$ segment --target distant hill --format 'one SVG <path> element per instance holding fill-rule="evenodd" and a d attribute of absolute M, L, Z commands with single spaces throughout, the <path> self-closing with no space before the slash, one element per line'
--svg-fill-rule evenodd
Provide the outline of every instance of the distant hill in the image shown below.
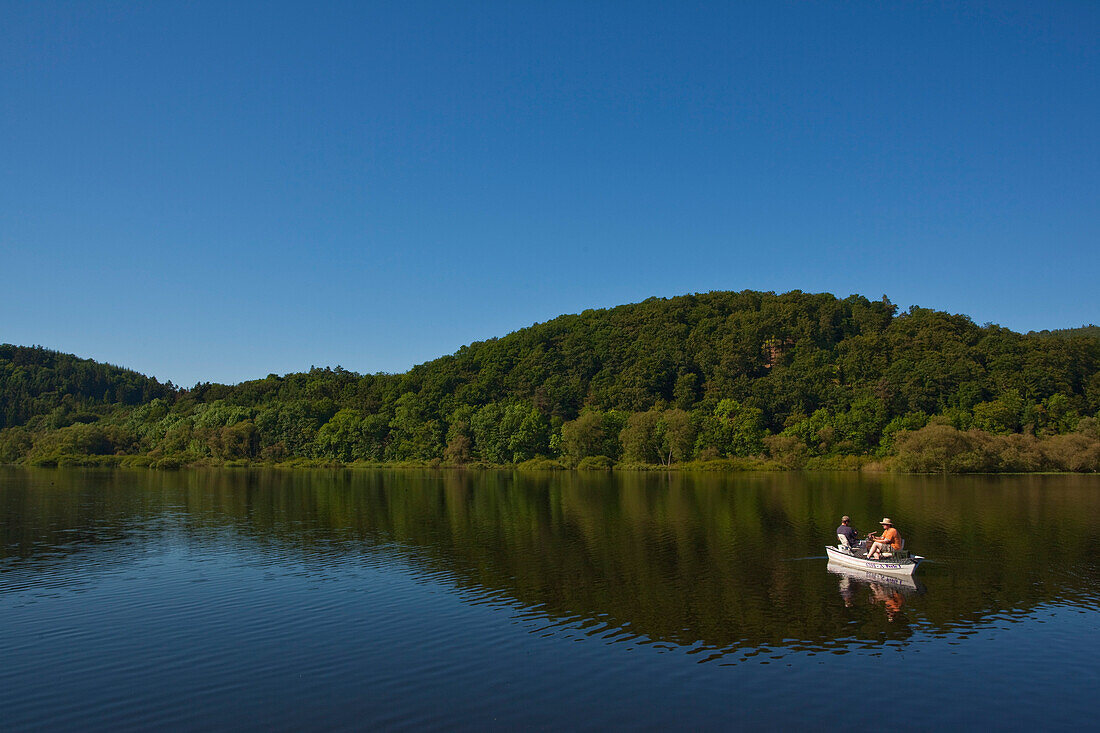
<path fill-rule="evenodd" d="M 961 430 L 975 428 L 1000 433 L 1057 434 L 1100 411 L 1100 343 L 1091 327 L 1023 335 L 995 325 L 978 326 L 967 317 L 915 307 L 901 314 L 890 301 L 822 294 L 741 291 L 686 295 L 567 315 L 461 349 L 397 375 L 363 375 L 337 368 L 270 377 L 234 385 L 202 384 L 183 391 L 126 370 L 40 349 L 4 346 L 0 352 L 0 402 L 5 426 L 26 426 L 9 457 L 71 450 L 65 424 L 94 421 L 116 432 L 96 443 L 98 450 L 182 456 L 184 460 L 284 460 L 295 457 L 348 461 L 448 460 L 505 463 L 541 456 L 598 456 L 644 464 L 721 456 L 779 455 L 781 444 L 810 455 L 859 455 L 892 451 L 892 435 L 940 420 Z"/>
<path fill-rule="evenodd" d="M 130 370 L 35 346 L 28 347 L 0 344 L 0 428 L 24 424 L 33 417 L 57 413 L 55 424 L 59 427 L 74 421 L 91 421 L 97 417 L 94 411 L 109 405 L 138 405 L 156 398 L 168 398 L 176 393 L 174 387 Z"/>
<path fill-rule="evenodd" d="M 1035 331 L 1028 332 L 1029 336 L 1044 338 L 1071 338 L 1081 336 L 1100 339 L 1100 326 L 1090 324 L 1075 328 Z"/>

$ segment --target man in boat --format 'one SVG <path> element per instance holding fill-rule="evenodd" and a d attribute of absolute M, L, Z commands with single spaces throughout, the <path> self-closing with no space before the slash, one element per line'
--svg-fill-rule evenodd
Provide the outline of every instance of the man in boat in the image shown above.
<path fill-rule="evenodd" d="M 837 528 L 836 532 L 838 536 L 845 536 L 848 546 L 853 550 L 858 549 L 858 532 L 850 525 L 850 517 L 846 515 L 841 518 L 841 525 Z"/>
<path fill-rule="evenodd" d="M 902 549 L 902 545 L 900 536 L 889 518 L 884 518 L 880 523 L 884 528 L 881 536 L 877 536 L 872 533 L 869 537 L 872 543 L 867 552 L 867 559 L 880 559 L 883 551 L 888 547 L 896 551 Z"/>

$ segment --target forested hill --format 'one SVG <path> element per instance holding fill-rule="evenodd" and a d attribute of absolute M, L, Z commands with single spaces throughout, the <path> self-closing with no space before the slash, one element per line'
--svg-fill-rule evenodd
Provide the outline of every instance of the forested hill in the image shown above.
<path fill-rule="evenodd" d="M 0 344 L 0 428 L 23 424 L 37 416 L 52 415 L 52 426 L 60 427 L 77 422 L 86 422 L 98 419 L 90 410 L 112 405 L 138 405 L 156 398 L 169 398 L 176 393 L 172 383 L 164 384 L 133 371 L 36 346 L 28 347 Z"/>
<path fill-rule="evenodd" d="M 40 376 L 13 378 L 13 346 L 0 353 L 0 386 L 8 428 L 0 437 L 0 460 L 54 461 L 88 453 L 81 440 L 111 453 L 197 460 L 286 460 L 294 457 L 344 461 L 434 460 L 509 463 L 545 456 L 571 463 L 590 458 L 646 463 L 757 456 L 797 465 L 816 457 L 896 454 L 895 438 L 939 426 L 991 435 L 1026 435 L 1036 439 L 1090 430 L 1100 405 L 1100 340 L 1090 333 L 1021 334 L 996 326 L 978 326 L 966 317 L 914 307 L 900 315 L 889 301 L 796 292 L 781 294 L 744 291 L 689 295 L 568 315 L 465 348 L 399 375 L 360 375 L 337 367 L 231 385 L 203 384 L 182 392 L 127 371 L 55 354 L 34 364 Z M 102 381 L 73 381 L 73 365 L 87 363 L 102 368 Z M 66 426 L 66 389 L 87 424 Z"/>
<path fill-rule="evenodd" d="M 1094 338 L 1100 338 L 1100 326 L 1089 324 L 1075 328 L 1035 331 L 1028 332 L 1028 335 L 1041 337 L 1068 338 L 1080 336 L 1090 336 Z"/>

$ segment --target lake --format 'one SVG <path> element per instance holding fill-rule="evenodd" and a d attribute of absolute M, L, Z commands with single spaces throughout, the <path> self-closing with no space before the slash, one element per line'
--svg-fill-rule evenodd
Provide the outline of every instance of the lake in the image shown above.
<path fill-rule="evenodd" d="M 999 729 L 1094 725 L 1094 698 L 1100 687 L 1100 476 L 904 476 L 855 474 L 703 474 L 539 472 L 195 470 L 181 472 L 0 469 L 0 730 L 254 729 L 762 729 L 884 725 L 903 730 L 972 726 Z M 864 533 L 889 515 L 912 550 L 929 558 L 911 584 L 829 570 L 823 551 L 843 513 Z"/>

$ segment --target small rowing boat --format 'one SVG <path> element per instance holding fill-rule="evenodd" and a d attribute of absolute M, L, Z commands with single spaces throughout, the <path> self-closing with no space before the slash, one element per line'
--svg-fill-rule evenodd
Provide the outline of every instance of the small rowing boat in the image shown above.
<path fill-rule="evenodd" d="M 903 550 L 893 552 L 878 559 L 867 559 L 862 550 L 839 546 L 825 546 L 829 562 L 847 567 L 875 573 L 879 573 L 891 575 L 913 575 L 919 565 L 925 558 L 918 555 L 912 555 Z"/>

